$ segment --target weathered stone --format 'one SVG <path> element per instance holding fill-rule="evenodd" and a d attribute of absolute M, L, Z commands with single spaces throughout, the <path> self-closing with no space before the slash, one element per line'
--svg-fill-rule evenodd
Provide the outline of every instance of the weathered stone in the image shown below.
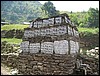
<path fill-rule="evenodd" d="M 59 60 L 55 60 L 55 62 L 59 63 Z"/>
<path fill-rule="evenodd" d="M 24 75 L 68 75 L 69 71 L 71 73 L 69 70 L 74 68 L 75 64 L 74 66 L 74 62 L 75 62 L 73 57 L 64 55 L 54 55 L 40 54 L 21 54 L 17 57 L 19 58 L 15 57 L 17 59 L 14 59 L 14 56 L 5 57 L 6 63 L 7 63 L 11 64 L 9 65 L 15 67 L 16 65 L 16 68 L 20 71 L 18 72 Z M 66 61 L 66 57 L 67 57 L 71 60 Z M 58 56 L 58 60 L 57 58 Z M 57 59 L 54 59 L 55 58 Z M 61 58 L 63 59 L 60 59 Z M 32 60 L 33 59 L 35 60 Z"/>
<path fill-rule="evenodd" d="M 35 65 L 39 62 L 35 61 L 31 61 L 30 63 L 31 65 Z"/>
<path fill-rule="evenodd" d="M 43 66 L 38 65 L 37 68 L 38 66 L 39 70 L 43 71 L 41 70 L 43 70 Z"/>
<path fill-rule="evenodd" d="M 40 57 L 36 57 L 35 55 L 34 60 L 42 61 L 43 59 Z"/>
<path fill-rule="evenodd" d="M 43 63 L 38 62 L 37 65 L 42 65 Z"/>

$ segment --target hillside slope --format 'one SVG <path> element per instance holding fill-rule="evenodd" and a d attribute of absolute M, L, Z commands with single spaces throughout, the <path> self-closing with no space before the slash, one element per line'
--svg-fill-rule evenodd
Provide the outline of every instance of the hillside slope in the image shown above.
<path fill-rule="evenodd" d="M 39 17 L 43 16 L 44 14 L 41 8 L 42 4 L 38 1 L 1 1 L 1 19 L 4 20 L 5 20 L 12 23 L 20 23 L 24 21 L 28 21 L 33 19 Z"/>

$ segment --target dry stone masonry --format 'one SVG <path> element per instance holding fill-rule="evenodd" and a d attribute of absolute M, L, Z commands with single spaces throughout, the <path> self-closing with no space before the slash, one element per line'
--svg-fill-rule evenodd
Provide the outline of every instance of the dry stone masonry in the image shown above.
<path fill-rule="evenodd" d="M 19 56 L 13 55 L 1 55 L 1 59 L 2 63 L 7 64 L 7 66 L 14 68 L 12 69 L 17 68 L 18 70 L 18 74 L 25 75 L 65 75 L 72 74 L 73 72 L 73 68 L 75 67 L 75 63 L 74 63 L 76 59 L 76 57 L 72 57 L 71 55 L 67 55 L 59 54 L 60 55 L 54 54 L 35 54 L 29 53 L 31 54 L 26 53 L 23 53 L 19 54 Z"/>
<path fill-rule="evenodd" d="M 45 18 L 41 19 L 39 18 L 33 21 L 32 19 L 31 24 L 28 28 L 23 29 L 25 30 L 24 35 L 22 39 L 23 40 L 20 46 L 22 52 L 19 56 L 18 67 L 19 73 L 26 75 L 65 75 L 72 74 L 73 72 L 74 67 L 75 69 L 76 56 L 78 52 L 79 48 L 79 35 L 78 31 L 76 27 L 69 18 L 67 14 L 60 14 L 62 15 L 54 16 L 49 18 Z"/>
<path fill-rule="evenodd" d="M 24 33 L 24 31 L 23 30 L 13 29 L 11 30 L 2 30 L 1 33 L 1 38 L 16 38 L 21 39 L 23 37 Z"/>
<path fill-rule="evenodd" d="M 25 28 L 24 36 L 23 38 L 23 42 L 21 44 L 21 48 L 23 52 L 37 53 L 41 52 L 39 53 L 57 54 L 66 54 L 77 53 L 79 49 L 79 34 L 77 29 L 75 25 L 72 23 L 67 14 L 62 14 L 58 16 L 54 16 L 49 18 L 40 19 L 36 19 L 36 20 L 31 22 L 31 24 L 32 24 L 30 28 Z"/>

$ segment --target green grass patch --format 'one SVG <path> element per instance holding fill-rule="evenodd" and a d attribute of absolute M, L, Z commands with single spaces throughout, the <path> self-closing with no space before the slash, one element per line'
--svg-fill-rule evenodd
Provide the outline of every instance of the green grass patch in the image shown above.
<path fill-rule="evenodd" d="M 15 29 L 19 29 L 23 30 L 25 28 L 29 27 L 29 25 L 15 24 L 10 24 L 12 25 L 7 25 L 1 26 L 1 30 L 10 30 Z"/>
<path fill-rule="evenodd" d="M 79 34 L 81 32 L 88 32 L 93 34 L 97 34 L 99 32 L 99 28 L 84 28 L 80 27 L 82 28 L 78 27 Z"/>
<path fill-rule="evenodd" d="M 12 38 L 1 38 L 1 41 L 7 41 L 8 43 L 15 44 L 20 44 L 22 41 L 22 39 Z"/>

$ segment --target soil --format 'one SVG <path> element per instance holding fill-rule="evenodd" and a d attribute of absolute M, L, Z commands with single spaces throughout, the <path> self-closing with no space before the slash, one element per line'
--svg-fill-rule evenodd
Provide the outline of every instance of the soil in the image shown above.
<path fill-rule="evenodd" d="M 2 66 L 1 67 L 1 75 L 11 75 L 10 72 L 6 67 Z"/>

